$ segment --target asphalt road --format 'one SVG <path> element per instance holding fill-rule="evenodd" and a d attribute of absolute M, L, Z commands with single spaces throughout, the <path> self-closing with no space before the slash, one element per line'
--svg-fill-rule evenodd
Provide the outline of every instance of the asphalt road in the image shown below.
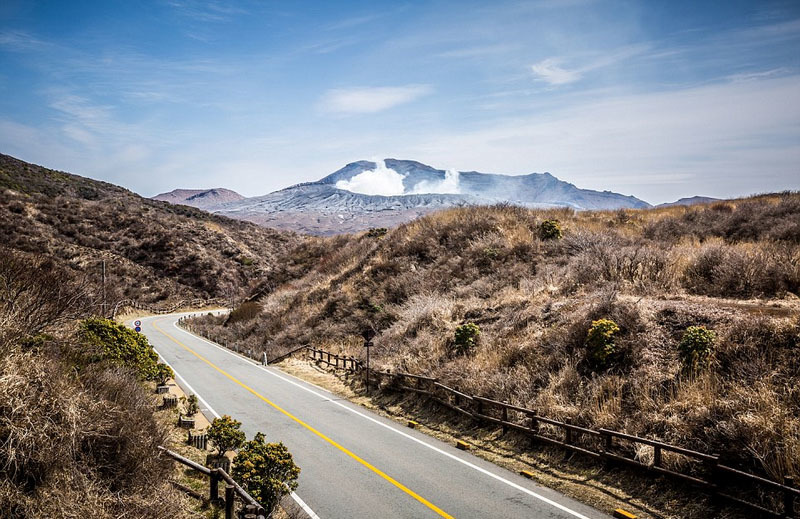
<path fill-rule="evenodd" d="M 265 432 L 268 441 L 281 441 L 290 449 L 301 472 L 296 498 L 319 518 L 425 518 L 432 517 L 601 519 L 609 516 L 445 443 L 382 417 L 272 367 L 264 367 L 179 328 L 175 324 L 180 314 L 142 318 L 142 331 L 160 355 L 177 373 L 177 381 L 188 394 L 197 393 L 204 413 L 211 418 L 227 413 L 241 422 L 249 440 L 258 431 Z"/>

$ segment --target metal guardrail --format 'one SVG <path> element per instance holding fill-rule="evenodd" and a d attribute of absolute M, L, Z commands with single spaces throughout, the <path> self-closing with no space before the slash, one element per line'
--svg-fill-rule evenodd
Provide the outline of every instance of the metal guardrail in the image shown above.
<path fill-rule="evenodd" d="M 423 396 L 453 411 L 469 417 L 481 423 L 489 423 L 501 426 L 504 433 L 514 430 L 539 441 L 608 462 L 620 462 L 646 470 L 650 474 L 672 477 L 703 489 L 715 497 L 721 498 L 761 516 L 779 519 L 791 519 L 799 517 L 795 503 L 800 497 L 800 489 L 796 488 L 791 477 L 786 476 L 781 483 L 721 464 L 719 455 L 700 452 L 655 440 L 606 429 L 592 429 L 541 416 L 534 410 L 475 395 L 470 395 L 440 383 L 436 378 L 401 372 L 370 370 L 371 374 L 386 378 L 382 387 L 391 390 L 409 391 Z M 312 347 L 306 347 L 312 360 L 335 368 L 362 373 L 366 368 L 362 362 L 352 357 L 335 354 Z M 763 491 L 781 495 L 781 510 L 770 509 L 746 499 L 742 494 L 733 495 L 732 479 Z M 621 450 L 619 442 L 643 445 L 652 448 L 652 462 L 647 463 L 624 454 L 634 449 Z M 680 456 L 689 460 L 690 473 L 676 471 L 664 466 L 664 453 L 673 456 Z"/>
<path fill-rule="evenodd" d="M 209 488 L 209 502 L 223 505 L 226 519 L 233 519 L 235 501 L 237 496 L 243 502 L 244 506 L 242 517 L 246 519 L 270 519 L 271 515 L 266 513 L 265 509 L 223 470 L 219 468 L 209 468 L 201 465 L 162 446 L 158 446 L 160 450 L 176 461 L 208 477 L 210 481 Z M 223 500 L 219 499 L 219 484 L 223 480 L 226 484 Z M 192 491 L 190 494 L 197 498 L 197 493 Z M 182 490 L 182 485 L 175 485 Z"/>

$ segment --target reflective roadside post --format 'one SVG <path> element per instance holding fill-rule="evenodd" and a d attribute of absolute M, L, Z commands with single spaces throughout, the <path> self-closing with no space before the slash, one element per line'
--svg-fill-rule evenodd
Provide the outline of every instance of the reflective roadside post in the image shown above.
<path fill-rule="evenodd" d="M 374 330 L 370 329 L 366 329 L 362 332 L 362 336 L 365 342 L 364 346 L 366 349 L 366 393 L 369 394 L 370 392 L 369 378 L 370 364 L 370 349 L 373 345 L 372 340 L 376 334 Z"/>

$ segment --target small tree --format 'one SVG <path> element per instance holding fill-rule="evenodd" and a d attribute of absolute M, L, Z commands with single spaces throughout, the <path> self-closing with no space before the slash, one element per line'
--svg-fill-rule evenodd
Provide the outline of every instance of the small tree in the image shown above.
<path fill-rule="evenodd" d="M 542 222 L 539 227 L 539 235 L 542 240 L 556 240 L 561 239 L 563 235 L 561 226 L 559 221 L 554 219 L 550 219 Z"/>
<path fill-rule="evenodd" d="M 477 344 L 478 339 L 480 335 L 480 330 L 479 326 L 472 322 L 470 322 L 456 328 L 454 336 L 454 349 L 456 353 L 462 355 L 470 353 L 474 349 Z"/>
<path fill-rule="evenodd" d="M 167 384 L 167 381 L 174 376 L 173 370 L 168 366 L 164 364 L 157 364 L 155 368 L 154 377 L 158 384 L 162 386 Z"/>
<path fill-rule="evenodd" d="M 592 365 L 598 368 L 606 368 L 611 362 L 616 352 L 616 347 L 614 343 L 614 335 L 619 332 L 620 328 L 614 321 L 607 319 L 601 319 L 593 321 L 588 331 L 586 343 L 588 350 L 588 358 Z"/>
<path fill-rule="evenodd" d="M 230 416 L 224 415 L 220 418 L 215 418 L 208 430 L 207 434 L 208 438 L 212 441 L 218 450 L 218 455 L 223 455 L 228 451 L 240 448 L 244 443 L 246 439 L 245 433 L 240 430 L 241 422 L 233 419 Z"/>
<path fill-rule="evenodd" d="M 234 458 L 234 465 L 232 471 L 232 477 L 251 495 L 265 507 L 268 513 L 272 511 L 283 496 L 289 494 L 297 488 L 297 479 L 301 470 L 294 463 L 292 456 L 283 443 L 266 443 L 264 434 L 257 433 L 254 440 L 247 442 Z"/>
<path fill-rule="evenodd" d="M 703 326 L 690 326 L 686 330 L 678 346 L 679 353 L 682 363 L 685 368 L 692 369 L 698 368 L 704 365 L 713 351 L 714 346 L 716 339 L 716 333 Z"/>
<path fill-rule="evenodd" d="M 190 417 L 193 416 L 199 412 L 198 397 L 194 394 L 187 396 L 186 403 L 186 415 Z"/>

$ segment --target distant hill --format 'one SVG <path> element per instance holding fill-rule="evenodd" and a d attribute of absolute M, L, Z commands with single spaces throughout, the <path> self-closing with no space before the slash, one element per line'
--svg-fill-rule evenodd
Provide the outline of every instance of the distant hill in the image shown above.
<path fill-rule="evenodd" d="M 195 208 L 147 199 L 116 185 L 42 167 L 0 154 L 0 243 L 13 249 L 46 255 L 70 270 L 87 275 L 95 287 L 100 279 L 100 262 L 107 261 L 108 301 L 131 298 L 154 303 L 196 298 L 233 298 L 248 292 L 254 279 L 267 282 L 282 266 L 276 257 L 303 241 L 301 237 L 212 214 Z"/>
<path fill-rule="evenodd" d="M 321 235 L 326 235 L 360 231 L 372 227 L 391 227 L 437 210 L 453 207 L 508 203 L 533 208 L 568 207 L 580 210 L 595 209 L 646 208 L 651 205 L 635 197 L 611 192 L 582 189 L 546 173 L 535 173 L 517 176 L 491 174 L 476 172 L 448 172 L 411 160 L 386 159 L 383 164 L 367 161 L 354 162 L 317 181 L 294 186 L 259 197 L 246 198 L 213 208 L 216 213 L 277 228 Z M 387 193 L 371 194 L 357 192 L 357 185 L 368 185 L 376 192 L 386 184 Z"/>
<path fill-rule="evenodd" d="M 688 206 L 713 202 L 721 200 L 716 198 L 701 196 L 695 196 L 689 197 L 682 198 L 674 202 L 667 203 L 663 203 L 656 206 L 657 207 L 685 206 Z"/>
<path fill-rule="evenodd" d="M 151 199 L 190 206 L 205 210 L 210 210 L 221 205 L 243 199 L 245 197 L 234 191 L 223 188 L 214 188 L 206 190 L 194 189 L 176 189 L 167 193 L 163 193 L 153 197 Z"/>

